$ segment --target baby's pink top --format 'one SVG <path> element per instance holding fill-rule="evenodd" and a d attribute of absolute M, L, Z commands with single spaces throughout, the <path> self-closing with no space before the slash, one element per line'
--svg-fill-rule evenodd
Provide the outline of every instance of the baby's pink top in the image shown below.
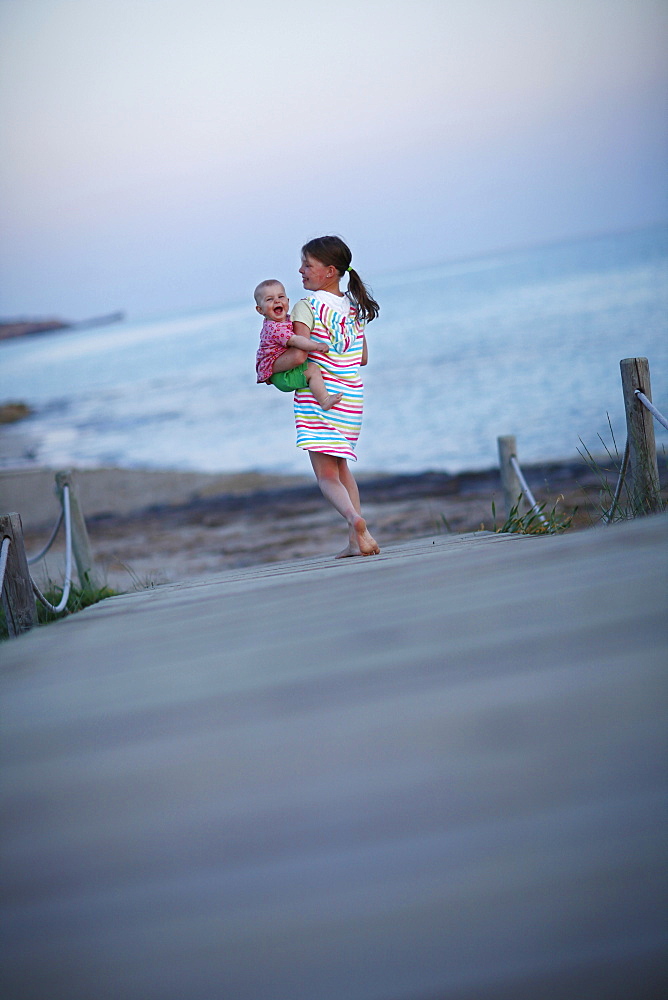
<path fill-rule="evenodd" d="M 265 319 L 260 334 L 260 345 L 257 352 L 256 359 L 257 382 L 267 382 L 272 375 L 272 368 L 274 361 L 288 348 L 288 340 L 293 334 L 293 328 L 291 320 L 280 322 Z"/>

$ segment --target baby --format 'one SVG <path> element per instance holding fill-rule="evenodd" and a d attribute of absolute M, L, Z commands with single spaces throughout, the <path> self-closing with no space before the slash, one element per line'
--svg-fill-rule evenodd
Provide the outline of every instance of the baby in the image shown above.
<path fill-rule="evenodd" d="M 274 384 L 281 391 L 288 392 L 307 387 L 323 410 L 328 410 L 343 398 L 343 393 L 329 394 L 325 385 L 319 365 L 306 359 L 309 352 L 329 353 L 329 344 L 293 334 L 293 326 L 288 314 L 289 302 L 283 285 L 277 280 L 270 279 L 262 282 L 256 287 L 254 294 L 257 312 L 264 317 L 256 359 L 257 381 Z"/>

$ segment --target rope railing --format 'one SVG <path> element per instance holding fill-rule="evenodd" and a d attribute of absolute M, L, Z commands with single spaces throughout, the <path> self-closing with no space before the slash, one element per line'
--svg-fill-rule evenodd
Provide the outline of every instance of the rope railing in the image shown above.
<path fill-rule="evenodd" d="M 63 521 L 64 513 L 62 507 L 60 513 L 51 535 L 48 541 L 41 551 L 36 554 L 27 558 L 27 563 L 31 565 L 44 558 L 52 546 L 57 536 Z"/>
<path fill-rule="evenodd" d="M 60 502 L 60 514 L 47 543 L 39 552 L 29 557 L 26 556 L 21 518 L 18 513 L 0 514 L 0 540 L 7 538 L 7 544 L 2 541 L 2 600 L 9 634 L 14 637 L 33 627 L 37 621 L 35 604 L 36 600 L 52 613 L 58 615 L 66 611 L 73 587 L 73 572 L 75 566 L 82 590 L 94 593 L 104 586 L 93 559 L 75 480 L 71 471 L 56 472 L 56 492 Z M 37 585 L 31 574 L 30 566 L 44 558 L 53 545 L 63 522 L 65 526 L 65 577 L 58 603 L 51 603 Z"/>
<path fill-rule="evenodd" d="M 664 428 L 668 430 L 668 421 L 640 389 L 635 389 L 635 395 L 645 407 Z"/>
<path fill-rule="evenodd" d="M 620 360 L 620 367 L 626 417 L 626 444 L 611 505 L 601 511 L 602 524 L 610 524 L 621 507 L 622 489 L 627 489 L 624 517 L 653 513 L 666 508 L 662 498 L 654 432 L 654 423 L 644 415 L 646 409 L 664 428 L 668 429 L 668 420 L 651 401 L 651 388 L 649 366 L 647 358 L 636 357 Z M 518 512 L 521 503 L 525 504 L 548 533 L 552 533 L 552 518 L 547 519 L 538 505 L 523 474 L 518 460 L 516 440 L 511 434 L 497 438 L 500 475 L 507 514 L 510 519 Z M 608 491 L 608 482 L 604 479 L 603 488 Z"/>
<path fill-rule="evenodd" d="M 517 457 L 514 454 L 510 456 L 510 463 L 520 484 L 523 493 L 531 507 L 531 511 L 537 515 L 542 524 L 547 526 L 548 522 L 543 514 L 532 493 L 521 470 Z"/>
<path fill-rule="evenodd" d="M 33 563 L 46 554 L 54 541 L 63 518 L 65 522 L 65 544 L 66 558 L 65 579 L 60 602 L 56 605 L 51 604 L 41 592 L 31 577 L 31 582 L 33 593 L 43 606 L 53 613 L 60 614 L 66 607 L 70 594 L 72 579 L 72 539 L 69 485 L 64 484 L 62 494 L 62 511 L 51 537 L 45 548 L 38 555 L 28 559 L 28 563 Z"/>

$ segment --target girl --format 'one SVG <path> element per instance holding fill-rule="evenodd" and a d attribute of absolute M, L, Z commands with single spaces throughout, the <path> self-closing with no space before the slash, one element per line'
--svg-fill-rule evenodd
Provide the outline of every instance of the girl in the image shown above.
<path fill-rule="evenodd" d="M 324 412 L 307 388 L 298 389 L 293 397 L 298 446 L 307 450 L 321 491 L 325 497 L 348 522 L 349 544 L 337 557 L 374 555 L 380 552 L 362 517 L 358 487 L 348 465 L 348 459 L 357 460 L 354 450 L 361 426 L 363 403 L 363 386 L 359 368 L 367 364 L 367 347 L 364 333 L 365 325 L 379 314 L 379 306 L 351 264 L 352 253 L 338 236 L 324 236 L 310 241 L 303 246 L 300 272 L 307 295 L 296 304 L 291 313 L 294 335 L 330 344 L 328 354 L 311 354 L 308 359 L 321 366 L 324 381 L 329 393 L 343 393 L 342 400 Z M 347 272 L 349 281 L 347 295 L 341 291 L 339 284 Z"/>

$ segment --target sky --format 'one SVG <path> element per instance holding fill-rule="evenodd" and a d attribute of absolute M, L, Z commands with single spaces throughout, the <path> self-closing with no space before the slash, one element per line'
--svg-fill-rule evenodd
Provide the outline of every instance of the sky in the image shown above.
<path fill-rule="evenodd" d="M 254 285 L 268 276 L 282 279 L 293 297 L 300 288 L 297 271 L 301 244 L 314 236 L 337 232 L 353 248 L 353 263 L 365 279 L 422 265 L 668 221 L 668 4 L 661 0 L 344 0 L 332 4 L 222 0 L 0 0 L 0 317 L 56 315 L 75 320 L 119 310 L 136 319 L 251 300 Z"/>

